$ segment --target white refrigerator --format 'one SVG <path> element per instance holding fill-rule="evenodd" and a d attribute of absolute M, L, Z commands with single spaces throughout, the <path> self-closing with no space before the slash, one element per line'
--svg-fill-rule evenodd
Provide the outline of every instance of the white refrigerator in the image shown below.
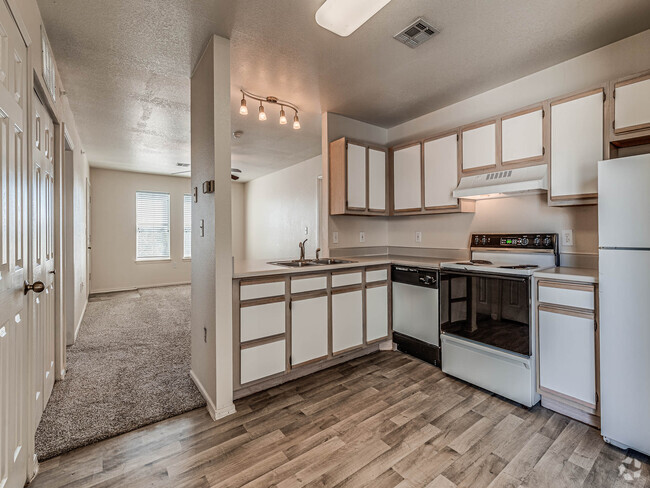
<path fill-rule="evenodd" d="M 631 157 L 600 161 L 598 168 L 598 223 L 599 227 L 600 371 L 601 432 L 605 440 L 619 447 L 632 449 L 650 455 L 650 154 Z"/>

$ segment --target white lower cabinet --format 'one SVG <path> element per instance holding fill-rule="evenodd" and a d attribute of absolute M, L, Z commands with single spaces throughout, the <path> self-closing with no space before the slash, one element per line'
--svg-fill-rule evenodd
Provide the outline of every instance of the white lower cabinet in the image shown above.
<path fill-rule="evenodd" d="M 334 353 L 346 350 L 363 344 L 363 320 L 362 297 L 362 289 L 354 291 L 332 294 L 332 349 Z"/>
<path fill-rule="evenodd" d="M 388 285 L 366 288 L 366 333 L 368 342 L 387 337 L 389 333 L 388 326 Z"/>
<path fill-rule="evenodd" d="M 253 347 L 246 348 L 241 350 L 241 375 L 240 380 L 242 385 L 250 382 L 283 372 L 286 370 L 286 341 L 284 339 L 268 343 Z"/>
<path fill-rule="evenodd" d="M 328 296 L 319 297 L 292 301 L 291 306 L 291 365 L 297 365 L 315 359 L 327 356 L 328 352 Z"/>
<path fill-rule="evenodd" d="M 596 406 L 596 353 L 594 317 L 588 314 L 577 314 L 547 307 L 540 307 L 539 314 L 539 384 L 541 389 L 568 397 L 590 406 Z"/>

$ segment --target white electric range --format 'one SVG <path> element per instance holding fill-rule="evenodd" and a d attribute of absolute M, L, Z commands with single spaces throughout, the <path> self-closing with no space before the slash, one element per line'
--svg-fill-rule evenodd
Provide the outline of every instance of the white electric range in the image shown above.
<path fill-rule="evenodd" d="M 442 263 L 440 275 L 440 317 L 442 370 L 447 373 L 527 406 L 532 406 L 540 400 L 536 390 L 535 361 L 535 318 L 532 273 L 559 265 L 556 234 L 534 234 L 472 234 L 470 243 L 471 257 L 466 261 Z"/>

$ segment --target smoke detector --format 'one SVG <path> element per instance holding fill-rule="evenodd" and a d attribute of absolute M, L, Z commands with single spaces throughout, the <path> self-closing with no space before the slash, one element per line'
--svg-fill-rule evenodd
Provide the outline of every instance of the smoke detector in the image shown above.
<path fill-rule="evenodd" d="M 419 18 L 393 37 L 411 48 L 415 48 L 425 42 L 439 32 L 439 31 L 422 18 Z"/>

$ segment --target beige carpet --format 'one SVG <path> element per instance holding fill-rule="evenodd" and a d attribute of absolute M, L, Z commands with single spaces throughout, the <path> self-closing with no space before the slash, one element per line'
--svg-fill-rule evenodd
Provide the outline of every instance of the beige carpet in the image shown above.
<path fill-rule="evenodd" d="M 36 450 L 39 460 L 44 460 L 82 446 L 132 430 L 203 406 L 204 400 L 190 378 L 190 285 L 143 289 L 133 292 L 119 293 L 95 297 L 89 302 L 76 343 L 67 349 L 67 372 L 65 380 L 57 382 L 36 434 Z"/>

